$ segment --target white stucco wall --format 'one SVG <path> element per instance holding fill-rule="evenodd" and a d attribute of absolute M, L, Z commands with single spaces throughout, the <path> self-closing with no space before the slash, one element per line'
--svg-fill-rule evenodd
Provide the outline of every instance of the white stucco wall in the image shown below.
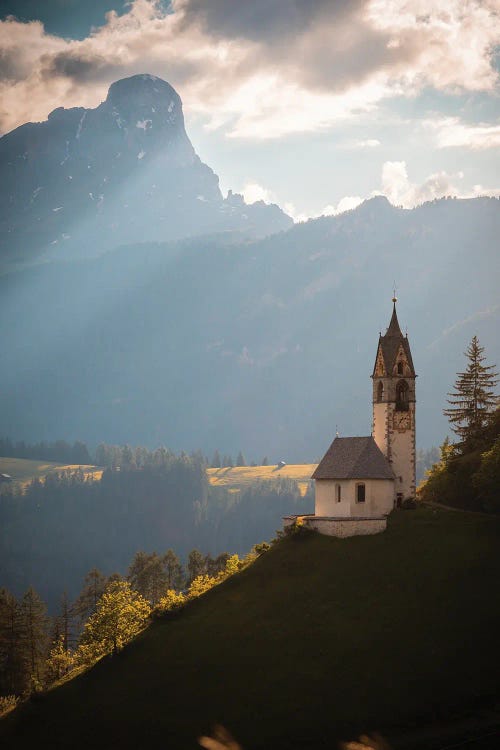
<path fill-rule="evenodd" d="M 364 480 L 315 480 L 315 516 L 344 517 L 348 518 L 357 517 L 386 515 L 393 509 L 395 495 L 394 480 L 368 479 Z M 365 485 L 365 503 L 356 502 L 356 485 L 362 481 Z M 341 503 L 337 502 L 335 488 L 338 483 L 341 487 Z"/>

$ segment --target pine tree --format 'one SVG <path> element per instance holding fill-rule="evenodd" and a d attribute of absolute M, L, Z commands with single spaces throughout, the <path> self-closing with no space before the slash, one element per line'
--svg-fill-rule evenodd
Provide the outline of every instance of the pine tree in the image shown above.
<path fill-rule="evenodd" d="M 211 465 L 212 468 L 220 468 L 222 464 L 222 462 L 220 454 L 218 450 L 215 450 L 212 460 Z"/>
<path fill-rule="evenodd" d="M 188 572 L 188 578 L 189 584 L 196 578 L 204 573 L 206 569 L 205 564 L 205 558 L 199 550 L 194 549 L 189 553 L 187 566 Z"/>
<path fill-rule="evenodd" d="M 23 658 L 21 638 L 22 638 L 21 613 L 19 604 L 15 597 L 6 589 L 0 589 L 0 695 L 19 695 L 24 692 L 29 681 L 25 662 Z"/>
<path fill-rule="evenodd" d="M 183 570 L 182 565 L 178 557 L 172 549 L 168 549 L 163 557 L 163 561 L 167 578 L 167 588 L 168 590 L 181 588 L 183 584 Z"/>
<path fill-rule="evenodd" d="M 94 613 L 96 609 L 97 603 L 104 592 L 108 581 L 106 577 L 97 569 L 93 568 L 85 577 L 82 590 L 75 603 L 74 608 L 75 613 L 80 617 L 81 622 L 85 621 L 88 617 Z"/>
<path fill-rule="evenodd" d="M 61 598 L 59 613 L 55 619 L 53 633 L 51 640 L 54 645 L 62 638 L 64 650 L 68 651 L 74 646 L 74 632 L 75 609 L 70 600 L 65 590 Z"/>
<path fill-rule="evenodd" d="M 128 579 L 131 583 L 134 589 L 138 592 L 154 606 L 156 605 L 162 595 L 168 587 L 168 583 L 167 576 L 164 565 L 164 559 L 155 552 L 149 553 L 139 551 L 135 555 L 128 572 Z"/>
<path fill-rule="evenodd" d="M 236 461 L 236 466 L 241 467 L 242 467 L 246 466 L 246 462 L 244 457 L 241 451 L 239 451 Z"/>
<path fill-rule="evenodd" d="M 498 397 L 494 394 L 494 389 L 498 382 L 497 374 L 492 365 L 484 365 L 485 357 L 483 356 L 484 348 L 480 346 L 477 336 L 474 336 L 465 353 L 468 363 L 465 372 L 458 373 L 453 392 L 448 394 L 447 402 L 450 406 L 442 412 L 448 417 L 453 431 L 459 436 L 461 446 L 472 447 L 477 440 L 481 438 L 481 434 L 498 402 Z"/>
<path fill-rule="evenodd" d="M 21 602 L 21 640 L 23 656 L 29 677 L 29 692 L 38 691 L 43 685 L 44 675 L 44 668 L 48 642 L 48 621 L 45 604 L 34 589 L 30 587 L 25 594 Z"/>

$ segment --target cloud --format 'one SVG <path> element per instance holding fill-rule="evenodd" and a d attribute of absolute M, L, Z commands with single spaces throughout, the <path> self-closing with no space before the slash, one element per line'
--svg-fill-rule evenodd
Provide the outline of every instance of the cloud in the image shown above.
<path fill-rule="evenodd" d="M 428 0 L 305 0 L 257 0 L 236 3 L 231 0 L 173 0 L 166 10 L 159 0 L 134 0 L 122 16 L 109 12 L 104 25 L 82 40 L 66 40 L 46 34 L 40 22 L 22 23 L 11 19 L 0 23 L 0 93 L 2 99 L 1 126 L 4 131 L 27 120 L 44 118 L 55 106 L 97 106 L 113 79 L 148 71 L 168 80 L 181 94 L 187 110 L 202 115 L 209 128 L 221 128 L 234 138 L 268 138 L 323 129 L 376 108 L 381 102 L 396 95 L 413 97 L 426 86 L 449 92 L 477 91 L 492 92 L 498 78 L 493 62 L 494 46 L 499 37 L 499 19 L 495 11 L 497 0 L 442 0 L 437 4 Z"/>
<path fill-rule="evenodd" d="M 387 161 L 382 166 L 380 187 L 364 198 L 357 196 L 344 196 L 335 204 L 326 205 L 320 210 L 307 213 L 301 213 L 296 210 L 293 204 L 285 203 L 284 208 L 289 215 L 296 221 L 305 221 L 323 216 L 334 216 L 352 210 L 369 198 L 381 195 L 385 196 L 393 205 L 407 209 L 411 209 L 425 202 L 446 197 L 467 198 L 474 198 L 483 196 L 500 197 L 500 188 L 488 188 L 478 184 L 467 190 L 461 189 L 460 184 L 464 177 L 464 173 L 460 171 L 453 174 L 442 171 L 431 174 L 420 184 L 412 182 L 408 176 L 406 161 Z"/>
<path fill-rule="evenodd" d="M 246 203 L 251 204 L 259 201 L 263 201 L 266 203 L 276 203 L 276 197 L 273 192 L 255 182 L 247 182 L 240 192 L 243 196 Z"/>
<path fill-rule="evenodd" d="M 455 179 L 463 179 L 463 173 L 451 175 L 443 171 L 432 174 L 421 184 L 417 185 L 411 182 L 408 177 L 405 161 L 392 162 L 388 161 L 384 163 L 382 170 L 381 187 L 381 193 L 387 197 L 394 205 L 410 208 L 426 201 L 458 194 L 460 190 L 455 183 Z"/>
<path fill-rule="evenodd" d="M 425 121 L 424 126 L 429 130 L 434 132 L 438 148 L 463 147 L 475 150 L 480 150 L 500 147 L 500 124 L 493 124 L 481 123 L 473 125 L 462 123 L 458 117 L 449 117 Z"/>
<path fill-rule="evenodd" d="M 355 208 L 362 203 L 364 199 L 358 196 L 343 196 L 336 205 L 328 204 L 318 211 L 314 211 L 306 213 L 302 212 L 298 212 L 293 203 L 286 202 L 282 205 L 286 213 L 293 218 L 295 222 L 304 222 L 313 219 L 325 216 L 335 216 Z"/>
<path fill-rule="evenodd" d="M 360 150 L 371 149 L 379 147 L 382 143 L 377 139 L 365 139 L 363 140 L 358 140 L 349 142 L 344 145 L 346 149 L 356 150 Z"/>
<path fill-rule="evenodd" d="M 486 188 L 480 185 L 476 185 L 470 190 L 463 191 L 460 187 L 459 183 L 465 175 L 461 171 L 451 175 L 445 171 L 436 172 L 430 175 L 420 184 L 412 183 L 408 178 L 406 162 L 402 161 L 394 162 L 387 161 L 382 166 L 381 191 L 374 191 L 372 195 L 383 194 L 395 205 L 405 208 L 412 208 L 424 202 L 450 196 L 461 198 L 469 198 L 483 196 L 500 196 L 500 189 L 492 188 Z"/>

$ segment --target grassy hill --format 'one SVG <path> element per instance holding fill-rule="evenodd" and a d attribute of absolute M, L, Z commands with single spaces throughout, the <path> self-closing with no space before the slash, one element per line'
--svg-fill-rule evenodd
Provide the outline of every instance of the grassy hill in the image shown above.
<path fill-rule="evenodd" d="M 104 660 L 87 673 L 29 703 L 0 722 L 0 743 L 4 747 L 32 747 L 43 741 L 48 747 L 81 749 L 90 747 L 195 749 L 197 736 L 217 721 L 229 728 L 247 750 L 283 750 L 287 748 L 334 748 L 339 737 L 354 738 L 360 730 L 379 730 L 395 748 L 439 748 L 447 745 L 443 723 L 454 721 L 494 705 L 498 687 L 500 604 L 498 597 L 500 522 L 493 518 L 426 508 L 392 514 L 385 534 L 342 540 L 312 534 L 284 539 L 242 572 L 195 601 L 178 614 L 155 622 L 118 656 Z M 418 733 L 428 727 L 431 736 L 418 741 Z M 472 723 L 472 734 L 485 733 Z"/>
<path fill-rule="evenodd" d="M 207 473 L 210 484 L 217 486 L 223 486 L 230 490 L 241 490 L 258 481 L 271 481 L 280 478 L 294 479 L 298 484 L 303 497 L 310 485 L 311 475 L 318 464 L 296 464 L 280 467 L 276 465 L 264 466 L 257 466 L 209 468 Z"/>
<path fill-rule="evenodd" d="M 4 457 L 0 457 L 0 473 L 4 473 L 10 475 L 15 483 L 25 484 L 33 479 L 42 477 L 53 471 L 76 470 L 81 465 L 63 464 L 55 462 L 47 462 L 35 460 Z M 103 471 L 93 466 L 81 466 L 86 473 L 92 473 L 98 479 Z"/>

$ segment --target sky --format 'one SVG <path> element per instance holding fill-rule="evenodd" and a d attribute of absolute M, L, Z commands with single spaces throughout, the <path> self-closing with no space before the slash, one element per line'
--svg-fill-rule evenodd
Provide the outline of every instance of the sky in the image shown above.
<path fill-rule="evenodd" d="M 408 208 L 442 196 L 500 195 L 500 88 L 500 0 L 171 0 L 134 0 L 130 2 L 111 0 L 0 0 L 0 133 L 6 133 L 24 122 L 43 120 L 57 106 L 98 106 L 113 81 L 138 73 L 152 73 L 168 81 L 182 97 L 187 133 L 199 155 L 219 176 L 222 191 L 242 192 L 249 203 L 259 199 L 278 203 L 297 220 L 348 210 L 370 196 L 383 193 L 395 204 Z"/>

